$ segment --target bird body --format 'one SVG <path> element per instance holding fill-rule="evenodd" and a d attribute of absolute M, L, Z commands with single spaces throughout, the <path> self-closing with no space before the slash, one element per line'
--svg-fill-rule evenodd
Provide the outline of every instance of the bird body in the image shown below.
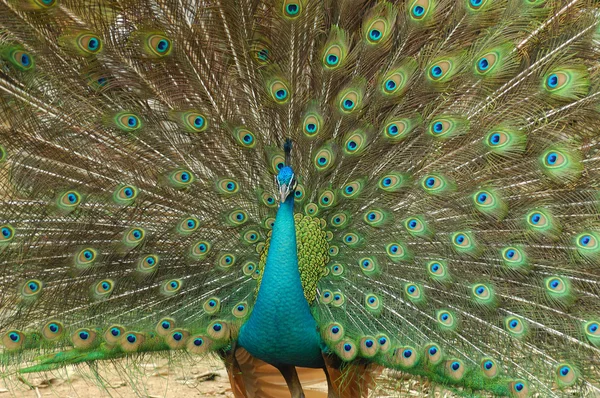
<path fill-rule="evenodd" d="M 313 380 L 316 371 L 328 382 L 330 398 L 352 398 L 378 394 L 378 377 L 384 369 L 427 380 L 463 396 L 595 396 L 600 394 L 600 139 L 600 8 L 593 0 L 325 0 L 1 0 L 0 11 L 0 375 L 7 380 L 29 373 L 123 359 L 136 366 L 147 354 L 198 358 L 211 355 L 225 361 L 236 396 L 269 398 L 282 395 L 272 374 L 281 374 L 292 397 L 302 397 L 302 380 Z M 121 369 L 132 378 L 140 375 L 138 366 Z"/>
<path fill-rule="evenodd" d="M 317 325 L 304 296 L 304 292 L 301 284 L 296 251 L 296 232 L 294 222 L 294 198 L 291 194 L 279 208 L 273 228 L 273 233 L 260 289 L 254 306 L 254 310 L 248 320 L 240 329 L 238 344 L 249 351 L 252 355 L 273 365 L 287 365 L 322 368 L 324 364 L 322 353 L 322 342 L 317 330 Z"/>

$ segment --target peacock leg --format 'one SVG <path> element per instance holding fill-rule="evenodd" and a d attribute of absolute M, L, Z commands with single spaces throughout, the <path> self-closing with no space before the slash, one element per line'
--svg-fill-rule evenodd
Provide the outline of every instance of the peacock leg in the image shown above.
<path fill-rule="evenodd" d="M 295 367 L 290 365 L 283 366 L 277 367 L 281 373 L 285 380 L 288 386 L 289 390 L 291 394 L 291 398 L 304 398 L 305 396 L 303 392 L 301 384 Z"/>
<path fill-rule="evenodd" d="M 327 366 L 323 368 L 326 377 L 328 388 L 328 393 L 327 398 L 339 398 L 339 396 L 334 385 L 333 384 Z"/>

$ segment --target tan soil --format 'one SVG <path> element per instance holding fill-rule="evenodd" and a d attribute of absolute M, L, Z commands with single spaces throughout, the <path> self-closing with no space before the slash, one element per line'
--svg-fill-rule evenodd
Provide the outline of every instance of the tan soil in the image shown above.
<path fill-rule="evenodd" d="M 78 368 L 70 367 L 49 373 L 25 375 L 24 381 L 20 381 L 15 377 L 8 377 L 0 382 L 0 398 L 22 397 L 27 398 L 54 397 L 67 398 L 108 397 L 131 398 L 137 397 L 156 398 L 201 397 L 233 397 L 226 372 L 221 363 L 213 359 L 205 359 L 195 363 L 178 363 L 170 366 L 166 360 L 149 361 L 145 364 L 133 366 L 129 363 L 120 361 L 113 364 L 104 362 L 99 364 L 99 373 L 103 379 L 103 383 L 99 383 L 87 366 Z M 373 397 L 451 397 L 451 393 L 430 389 L 429 384 L 412 379 L 399 379 L 390 374 L 380 380 L 379 388 L 373 393 Z M 327 391 L 327 383 L 320 383 L 315 385 L 305 386 L 305 390 Z"/>

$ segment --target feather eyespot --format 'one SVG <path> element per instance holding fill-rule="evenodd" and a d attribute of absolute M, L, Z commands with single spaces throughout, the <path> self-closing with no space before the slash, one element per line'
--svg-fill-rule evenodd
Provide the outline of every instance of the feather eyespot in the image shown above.
<path fill-rule="evenodd" d="M 131 228 L 125 232 L 123 239 L 123 242 L 126 246 L 131 247 L 137 246 L 144 239 L 145 235 L 145 231 L 141 228 Z"/>
<path fill-rule="evenodd" d="M 424 349 L 425 357 L 427 361 L 428 362 L 433 365 L 436 365 L 440 363 L 443 359 L 442 351 L 438 344 L 432 343 L 428 344 L 424 347 Z"/>
<path fill-rule="evenodd" d="M 230 178 L 222 178 L 216 182 L 215 186 L 218 193 L 224 195 L 231 195 L 236 194 L 239 190 L 239 184 L 234 180 Z"/>
<path fill-rule="evenodd" d="M 337 291 L 333 292 L 333 298 L 331 304 L 335 307 L 341 307 L 344 305 L 345 301 L 345 296 L 340 291 Z"/>
<path fill-rule="evenodd" d="M 188 112 L 179 113 L 177 120 L 182 127 L 187 131 L 191 133 L 197 133 L 205 131 L 208 127 L 208 123 L 205 115 L 202 114 L 195 111 L 186 111 Z"/>
<path fill-rule="evenodd" d="M 549 167 L 560 167 L 566 162 L 566 158 L 561 152 L 557 151 L 550 151 L 545 155 L 544 160 L 546 166 Z"/>
<path fill-rule="evenodd" d="M 301 184 L 297 185 L 294 195 L 296 201 L 300 201 L 304 200 L 305 194 L 304 188 Z"/>
<path fill-rule="evenodd" d="M 339 229 L 343 228 L 347 226 L 350 220 L 350 218 L 345 212 L 341 212 L 339 213 L 334 214 L 330 217 L 330 221 L 329 221 L 333 228 L 337 228 Z"/>
<path fill-rule="evenodd" d="M 499 62 L 499 53 L 491 52 L 484 55 L 476 61 L 475 68 L 476 73 L 480 75 L 486 75 L 491 72 L 494 68 Z"/>
<path fill-rule="evenodd" d="M 146 40 L 146 44 L 149 50 L 149 55 L 156 57 L 163 57 L 169 55 L 172 49 L 171 40 L 164 35 L 160 34 L 153 34 L 148 36 Z"/>
<path fill-rule="evenodd" d="M 318 151 L 317 152 L 314 157 L 314 164 L 318 172 L 319 171 L 324 171 L 329 169 L 333 165 L 335 157 L 333 152 L 329 146 L 325 146 Z"/>
<path fill-rule="evenodd" d="M 398 120 L 388 124 L 385 128 L 384 132 L 386 137 L 393 140 L 397 140 L 403 136 L 409 131 L 408 124 L 405 120 Z"/>
<path fill-rule="evenodd" d="M 259 241 L 260 236 L 257 230 L 254 229 L 250 229 L 243 232 L 242 237 L 243 242 L 249 244 L 253 244 Z"/>
<path fill-rule="evenodd" d="M 21 49 L 14 49 L 9 53 L 8 58 L 9 62 L 17 68 L 23 71 L 28 71 L 34 68 L 35 65 L 33 57 L 27 52 Z"/>
<path fill-rule="evenodd" d="M 231 225 L 236 226 L 240 226 L 244 224 L 248 221 L 248 217 L 247 213 L 243 210 L 239 209 L 235 210 L 234 210 L 228 214 L 227 219 L 227 220 Z"/>
<path fill-rule="evenodd" d="M 23 298 L 30 299 L 36 298 L 42 291 L 43 286 L 41 282 L 35 279 L 31 279 L 26 281 L 22 286 L 20 290 Z"/>
<path fill-rule="evenodd" d="M 257 264 L 251 261 L 248 261 L 243 265 L 242 270 L 245 276 L 252 276 L 257 268 Z"/>
<path fill-rule="evenodd" d="M 486 144 L 492 149 L 498 149 L 509 145 L 511 141 L 511 136 L 505 132 L 501 131 L 495 131 L 489 133 L 486 140 Z"/>
<path fill-rule="evenodd" d="M 113 199 L 117 204 L 122 205 L 126 205 L 130 204 L 137 198 L 138 194 L 138 189 L 131 185 L 121 185 L 114 191 L 113 195 Z"/>
<path fill-rule="evenodd" d="M 429 266 L 429 270 L 434 274 L 439 274 L 443 269 L 442 265 L 441 264 L 436 262 L 432 262 Z"/>
<path fill-rule="evenodd" d="M 483 190 L 478 192 L 473 195 L 473 196 L 476 206 L 485 207 L 489 207 L 494 206 L 495 202 L 495 199 L 493 194 L 488 191 Z"/>
<path fill-rule="evenodd" d="M 161 293 L 167 296 L 172 295 L 180 291 L 182 287 L 182 281 L 178 279 L 170 279 L 172 280 L 167 280 L 162 283 L 161 288 Z"/>
<path fill-rule="evenodd" d="M 191 234 L 198 229 L 199 225 L 199 220 L 194 217 L 190 217 L 185 219 L 181 220 L 177 226 L 177 232 L 181 235 L 182 235 L 186 236 Z"/>
<path fill-rule="evenodd" d="M 4 347 L 7 351 L 16 350 L 20 348 L 24 345 L 26 338 L 25 334 L 18 330 L 13 329 L 6 332 L 2 337 L 0 341 Z"/>
<path fill-rule="evenodd" d="M 571 286 L 569 280 L 565 278 L 558 276 L 552 276 L 545 279 L 546 292 L 550 299 L 559 300 L 567 300 L 571 291 Z"/>
<path fill-rule="evenodd" d="M 455 381 L 461 381 L 466 371 L 464 364 L 460 360 L 456 359 L 451 359 L 446 362 L 444 368 L 446 375 Z"/>
<path fill-rule="evenodd" d="M 339 108 L 340 112 L 344 115 L 348 115 L 354 113 L 360 107 L 363 95 L 362 90 L 353 88 L 345 90 L 338 96 L 339 100 Z"/>
<path fill-rule="evenodd" d="M 99 300 L 109 297 L 112 292 L 114 288 L 114 282 L 109 279 L 105 279 L 95 284 L 92 288 L 92 295 L 94 299 Z"/>
<path fill-rule="evenodd" d="M 432 174 L 424 177 L 421 182 L 421 186 L 425 189 L 425 191 L 433 194 L 441 192 L 446 188 L 447 184 L 445 180 L 439 175 Z"/>
<path fill-rule="evenodd" d="M 520 398 L 529 396 L 529 389 L 527 383 L 523 380 L 515 380 L 508 383 L 509 389 L 513 396 Z"/>
<path fill-rule="evenodd" d="M 121 112 L 114 116 L 114 122 L 117 128 L 124 132 L 132 133 L 138 130 L 142 127 L 142 123 L 139 117 L 133 113 L 127 112 Z"/>
<path fill-rule="evenodd" d="M 72 211 L 81 203 L 82 197 L 77 191 L 72 190 L 62 193 L 58 198 L 56 204 L 61 211 L 68 212 Z"/>
<path fill-rule="evenodd" d="M 50 341 L 54 341 L 58 339 L 63 336 L 64 332 L 64 328 L 63 324 L 55 320 L 51 320 L 42 327 L 42 335 L 44 339 Z"/>
<path fill-rule="evenodd" d="M 332 206 L 335 202 L 335 194 L 333 190 L 328 189 L 328 190 L 323 191 L 319 198 L 319 204 L 321 207 L 328 208 Z"/>
<path fill-rule="evenodd" d="M 33 0 L 33 1 L 37 7 L 45 9 L 48 8 L 49 8 L 55 5 L 56 4 L 56 0 Z"/>
<path fill-rule="evenodd" d="M 393 192 L 397 192 L 401 190 L 405 186 L 407 182 L 407 178 L 403 174 L 397 173 L 391 173 L 383 176 L 379 179 L 378 184 L 378 188 L 382 189 L 383 191 L 392 193 Z"/>
<path fill-rule="evenodd" d="M 382 42 L 384 38 L 386 38 L 388 33 L 389 27 L 388 23 L 384 18 L 380 18 L 375 20 L 370 24 L 366 30 L 366 40 L 368 44 L 374 45 Z"/>
<path fill-rule="evenodd" d="M 495 298 L 494 289 L 492 285 L 488 285 L 480 283 L 472 285 L 471 290 L 471 295 L 475 303 L 480 305 L 487 306 L 491 306 L 495 304 Z"/>
<path fill-rule="evenodd" d="M 340 264 L 336 263 L 331 266 L 331 272 L 333 276 L 339 276 L 343 275 L 344 271 L 344 266 Z"/>
<path fill-rule="evenodd" d="M 238 144 L 245 148 L 254 148 L 256 144 L 255 134 L 245 128 L 236 128 L 233 133 L 234 137 Z"/>
<path fill-rule="evenodd" d="M 500 252 L 502 257 L 503 262 L 506 267 L 519 271 L 527 271 L 528 267 L 528 259 L 526 253 L 522 247 L 512 246 L 507 246 L 509 247 L 502 248 Z"/>
<path fill-rule="evenodd" d="M 535 210 L 528 213 L 527 218 L 527 223 L 532 227 L 536 229 L 541 230 L 545 228 L 550 226 L 550 221 L 548 217 L 544 212 Z"/>
<path fill-rule="evenodd" d="M 98 254 L 96 250 L 88 247 L 89 248 L 84 248 L 75 254 L 74 259 L 74 264 L 76 268 L 81 269 L 85 269 L 92 266 L 97 259 Z"/>
<path fill-rule="evenodd" d="M 285 103 L 289 100 L 290 92 L 287 86 L 282 80 L 277 80 L 271 84 L 269 89 L 272 97 L 276 103 L 281 104 Z"/>
<path fill-rule="evenodd" d="M 438 322 L 438 326 L 443 330 L 454 330 L 457 326 L 457 322 L 454 315 L 450 311 L 446 310 L 440 310 L 436 312 L 436 317 Z"/>
<path fill-rule="evenodd" d="M 488 0 L 468 0 L 468 7 L 475 11 L 480 10 L 485 6 Z"/>
<path fill-rule="evenodd" d="M 382 211 L 377 209 L 373 209 L 367 211 L 364 216 L 363 219 L 367 224 L 373 227 L 379 227 L 385 224 L 387 220 L 387 215 Z"/>
<path fill-rule="evenodd" d="M 357 234 L 352 232 L 347 232 L 343 237 L 343 242 L 348 246 L 355 246 L 359 243 L 360 239 L 358 235 Z"/>
<path fill-rule="evenodd" d="M 561 88 L 569 83 L 571 79 L 569 74 L 562 72 L 554 72 L 546 77 L 545 81 L 546 87 L 549 91 L 553 91 L 557 90 Z"/>
<path fill-rule="evenodd" d="M 365 258 L 359 259 L 358 263 L 363 273 L 367 274 L 365 275 L 369 275 L 376 274 L 378 271 L 378 265 L 374 258 L 366 257 Z"/>
<path fill-rule="evenodd" d="M 471 239 L 469 235 L 465 233 L 459 232 L 460 233 L 455 233 L 452 238 L 452 241 L 455 247 L 460 248 L 469 248 L 472 244 Z"/>
<path fill-rule="evenodd" d="M 209 324 L 206 330 L 207 334 L 213 339 L 217 340 L 221 340 L 228 337 L 229 333 L 229 325 L 225 322 L 221 320 L 215 320 Z"/>
<path fill-rule="evenodd" d="M 489 379 L 495 378 L 498 375 L 499 371 L 498 366 L 495 360 L 491 358 L 483 357 L 480 363 L 480 368 L 485 377 Z"/>
<path fill-rule="evenodd" d="M 362 191 L 364 187 L 364 183 L 363 180 L 358 180 L 350 182 L 343 186 L 341 192 L 343 197 L 348 199 L 352 199 L 358 196 Z"/>
<path fill-rule="evenodd" d="M 397 143 L 401 141 L 408 136 L 408 135 L 414 128 L 416 119 L 414 120 L 407 118 L 401 118 L 392 120 L 386 123 L 383 128 L 383 136 L 389 141 L 393 143 Z"/>
<path fill-rule="evenodd" d="M 576 383 L 578 377 L 576 369 L 569 364 L 565 363 L 561 363 L 556 366 L 556 379 L 560 387 L 567 387 L 571 386 Z"/>
<path fill-rule="evenodd" d="M 506 330 L 513 336 L 517 338 L 522 338 L 527 334 L 528 328 L 527 324 L 519 318 L 514 316 L 510 316 L 504 319 L 504 323 Z"/>
<path fill-rule="evenodd" d="M 367 136 L 364 131 L 360 130 L 356 130 L 346 135 L 344 142 L 344 154 L 348 156 L 358 155 L 363 152 L 367 145 Z"/>
<path fill-rule="evenodd" d="M 309 114 L 304 118 L 303 126 L 304 134 L 309 137 L 313 137 L 319 133 L 322 123 L 320 115 L 314 114 Z"/>
<path fill-rule="evenodd" d="M 322 333 L 325 340 L 331 343 L 336 343 L 340 341 L 344 338 L 345 332 L 344 327 L 340 323 L 336 322 L 332 322 L 322 329 Z"/>
<path fill-rule="evenodd" d="M 373 338 L 369 336 L 365 336 L 361 341 L 361 344 L 364 344 L 367 349 L 374 355 L 378 352 L 387 353 L 391 348 L 391 344 L 390 340 L 387 335 L 380 334 Z M 367 343 L 370 341 L 374 344 L 370 348 Z"/>
<path fill-rule="evenodd" d="M 386 252 L 388 256 L 394 263 L 399 261 L 408 259 L 410 257 L 408 253 L 407 249 L 403 243 L 391 243 L 386 246 Z"/>
<path fill-rule="evenodd" d="M 294 19 L 296 18 L 301 14 L 302 10 L 302 5 L 300 2 L 293 0 L 285 0 L 283 6 L 283 12 L 284 16 L 290 19 Z"/>
<path fill-rule="evenodd" d="M 99 37 L 93 34 L 89 33 L 84 33 L 79 36 L 76 40 L 77 45 L 80 50 L 88 54 L 94 54 L 99 53 L 102 49 L 102 42 Z"/>
<path fill-rule="evenodd" d="M 248 315 L 248 304 L 245 302 L 238 302 L 232 309 L 232 314 L 237 318 L 243 318 Z"/>
<path fill-rule="evenodd" d="M 600 322 L 597 320 L 591 320 L 582 324 L 583 331 L 588 341 L 593 345 L 597 347 L 600 346 Z"/>
<path fill-rule="evenodd" d="M 226 268 L 226 269 L 231 267 L 235 264 L 236 260 L 236 256 L 232 254 L 228 253 L 223 253 L 219 258 L 217 263 L 219 267 Z"/>
<path fill-rule="evenodd" d="M 380 298 L 376 295 L 371 293 L 372 294 L 367 294 L 365 297 L 365 305 L 367 310 L 372 313 L 376 315 L 380 314 L 383 308 L 383 305 Z"/>
<path fill-rule="evenodd" d="M 429 68 L 429 75 L 432 80 L 437 81 L 443 79 L 450 71 L 453 65 L 448 61 L 440 61 Z"/>
<path fill-rule="evenodd" d="M 190 253 L 193 258 L 198 259 L 203 259 L 209 252 L 211 248 L 211 246 L 209 242 L 205 241 L 197 241 L 191 248 L 191 249 Z"/>
<path fill-rule="evenodd" d="M 204 302 L 203 307 L 204 311 L 208 314 L 212 315 L 220 311 L 221 306 L 221 302 L 219 298 L 215 296 L 209 298 Z"/>
<path fill-rule="evenodd" d="M 326 69 L 333 70 L 341 66 L 345 56 L 346 51 L 340 45 L 336 44 L 332 44 L 324 51 L 323 60 L 323 64 Z"/>
<path fill-rule="evenodd" d="M 416 304 L 422 304 L 425 300 L 425 296 L 424 291 L 422 287 L 414 283 L 407 283 L 404 287 L 404 292 L 407 299 Z"/>
<path fill-rule="evenodd" d="M 410 232 L 418 233 L 423 231 L 425 227 L 424 226 L 423 222 L 417 218 L 412 217 L 414 218 L 409 218 L 405 220 L 404 224 L 406 229 Z"/>
<path fill-rule="evenodd" d="M 326 304 L 330 304 L 333 299 L 333 293 L 329 290 L 324 290 L 321 292 L 320 299 L 321 303 Z"/>

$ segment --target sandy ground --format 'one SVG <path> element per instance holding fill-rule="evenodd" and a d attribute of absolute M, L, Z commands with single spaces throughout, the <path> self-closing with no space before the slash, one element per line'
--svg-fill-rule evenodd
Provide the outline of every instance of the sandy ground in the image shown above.
<path fill-rule="evenodd" d="M 20 382 L 14 376 L 0 381 L 0 398 L 10 398 L 14 396 L 26 398 L 55 397 L 65 398 L 108 397 L 131 398 L 135 397 L 158 398 L 201 397 L 233 397 L 225 369 L 218 361 L 208 359 L 198 362 L 170 367 L 166 359 L 134 366 L 125 362 L 109 363 L 99 363 L 98 373 L 104 382 L 100 383 L 87 366 L 80 369 L 71 367 L 50 373 L 26 375 L 25 380 Z M 378 397 L 435 397 L 444 398 L 454 396 L 449 393 L 430 389 L 428 385 L 415 380 L 398 379 L 390 375 L 381 379 L 381 387 L 372 395 Z M 326 382 L 308 386 L 304 386 L 305 390 L 327 391 Z"/>

